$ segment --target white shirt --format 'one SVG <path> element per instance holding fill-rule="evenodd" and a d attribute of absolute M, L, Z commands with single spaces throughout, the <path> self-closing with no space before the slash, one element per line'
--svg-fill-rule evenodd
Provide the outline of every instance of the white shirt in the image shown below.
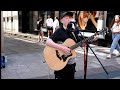
<path fill-rule="evenodd" d="M 53 28 L 59 27 L 59 23 L 58 19 L 55 19 L 54 23 L 53 21 Z"/>
<path fill-rule="evenodd" d="M 120 29 L 120 23 L 118 26 L 117 23 L 114 23 L 114 24 L 111 29 L 113 31 L 114 31 L 118 29 Z"/>
<path fill-rule="evenodd" d="M 48 26 L 52 27 L 53 25 L 53 19 L 52 18 L 48 18 L 46 21 L 47 26 Z"/>

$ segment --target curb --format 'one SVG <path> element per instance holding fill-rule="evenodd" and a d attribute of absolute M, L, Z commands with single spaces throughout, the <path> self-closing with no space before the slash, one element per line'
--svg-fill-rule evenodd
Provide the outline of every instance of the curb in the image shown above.
<path fill-rule="evenodd" d="M 14 37 L 18 38 L 25 39 L 32 41 L 30 40 L 34 41 L 38 41 L 38 35 L 31 34 L 27 33 L 23 33 L 17 32 L 19 33 L 11 32 L 4 32 L 5 37 L 6 36 Z M 44 41 L 46 41 L 47 37 L 43 36 L 45 37 L 43 37 Z"/>

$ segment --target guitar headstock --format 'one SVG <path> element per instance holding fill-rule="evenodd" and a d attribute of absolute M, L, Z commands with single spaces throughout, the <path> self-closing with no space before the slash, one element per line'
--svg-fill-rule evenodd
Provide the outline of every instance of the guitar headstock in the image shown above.
<path fill-rule="evenodd" d="M 103 33 L 106 33 L 107 31 L 107 29 L 105 28 L 101 30 L 100 31 L 95 33 L 94 35 L 99 35 Z"/>

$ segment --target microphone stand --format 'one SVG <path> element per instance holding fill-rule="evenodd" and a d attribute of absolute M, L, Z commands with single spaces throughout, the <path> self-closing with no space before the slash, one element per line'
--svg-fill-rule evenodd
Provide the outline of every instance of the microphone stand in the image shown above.
<path fill-rule="evenodd" d="M 84 42 L 83 44 L 84 45 L 84 79 L 86 79 L 86 74 L 87 74 L 87 57 L 88 57 L 88 48 L 90 48 L 96 58 L 99 62 L 101 64 L 102 67 L 105 72 L 108 75 L 108 73 L 107 70 L 104 67 L 100 61 L 99 59 L 90 46 L 88 42 L 88 40 L 85 39 L 85 37 L 81 33 L 80 30 L 78 28 L 75 22 L 71 22 L 68 24 L 68 28 L 71 32 L 74 32 L 72 33 L 75 38 L 77 37 L 77 40 L 76 41 L 78 41 L 78 38 L 80 38 L 78 37 L 78 33 L 80 33 L 82 38 L 83 38 Z M 75 27 L 75 30 L 71 30 L 72 26 L 73 23 Z M 77 36 L 76 33 L 77 33 Z M 75 33 L 75 34 L 74 33 Z"/>
<path fill-rule="evenodd" d="M 86 79 L 87 69 L 87 63 L 88 59 L 87 61 L 88 53 L 88 48 L 90 48 L 90 49 L 93 53 L 94 55 L 101 65 L 106 74 L 108 75 L 108 72 L 107 71 L 102 64 L 99 59 L 90 46 L 88 42 L 89 41 L 85 41 L 85 38 L 81 33 L 79 29 L 80 36 L 81 35 L 84 40 L 84 79 Z"/>

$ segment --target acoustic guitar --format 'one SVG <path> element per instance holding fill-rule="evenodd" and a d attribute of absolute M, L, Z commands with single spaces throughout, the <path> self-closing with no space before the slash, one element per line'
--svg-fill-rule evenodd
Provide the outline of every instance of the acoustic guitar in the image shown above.
<path fill-rule="evenodd" d="M 55 48 L 48 46 L 45 47 L 43 51 L 43 54 L 45 62 L 47 63 L 50 68 L 56 71 L 63 69 L 71 58 L 75 58 L 76 56 L 76 54 L 75 49 L 79 46 L 80 46 L 85 42 L 89 41 L 92 42 L 92 40 L 94 37 L 95 36 L 101 34 L 105 31 L 106 31 L 104 28 L 103 30 L 99 30 L 101 31 L 95 33 L 95 34 L 88 38 L 86 38 L 86 39 L 81 41 L 77 43 L 73 42 L 75 41 L 71 39 L 70 38 L 66 39 L 64 43 L 60 44 L 61 45 L 69 47 L 71 49 L 71 53 L 68 55 L 66 55 L 61 51 Z"/>

